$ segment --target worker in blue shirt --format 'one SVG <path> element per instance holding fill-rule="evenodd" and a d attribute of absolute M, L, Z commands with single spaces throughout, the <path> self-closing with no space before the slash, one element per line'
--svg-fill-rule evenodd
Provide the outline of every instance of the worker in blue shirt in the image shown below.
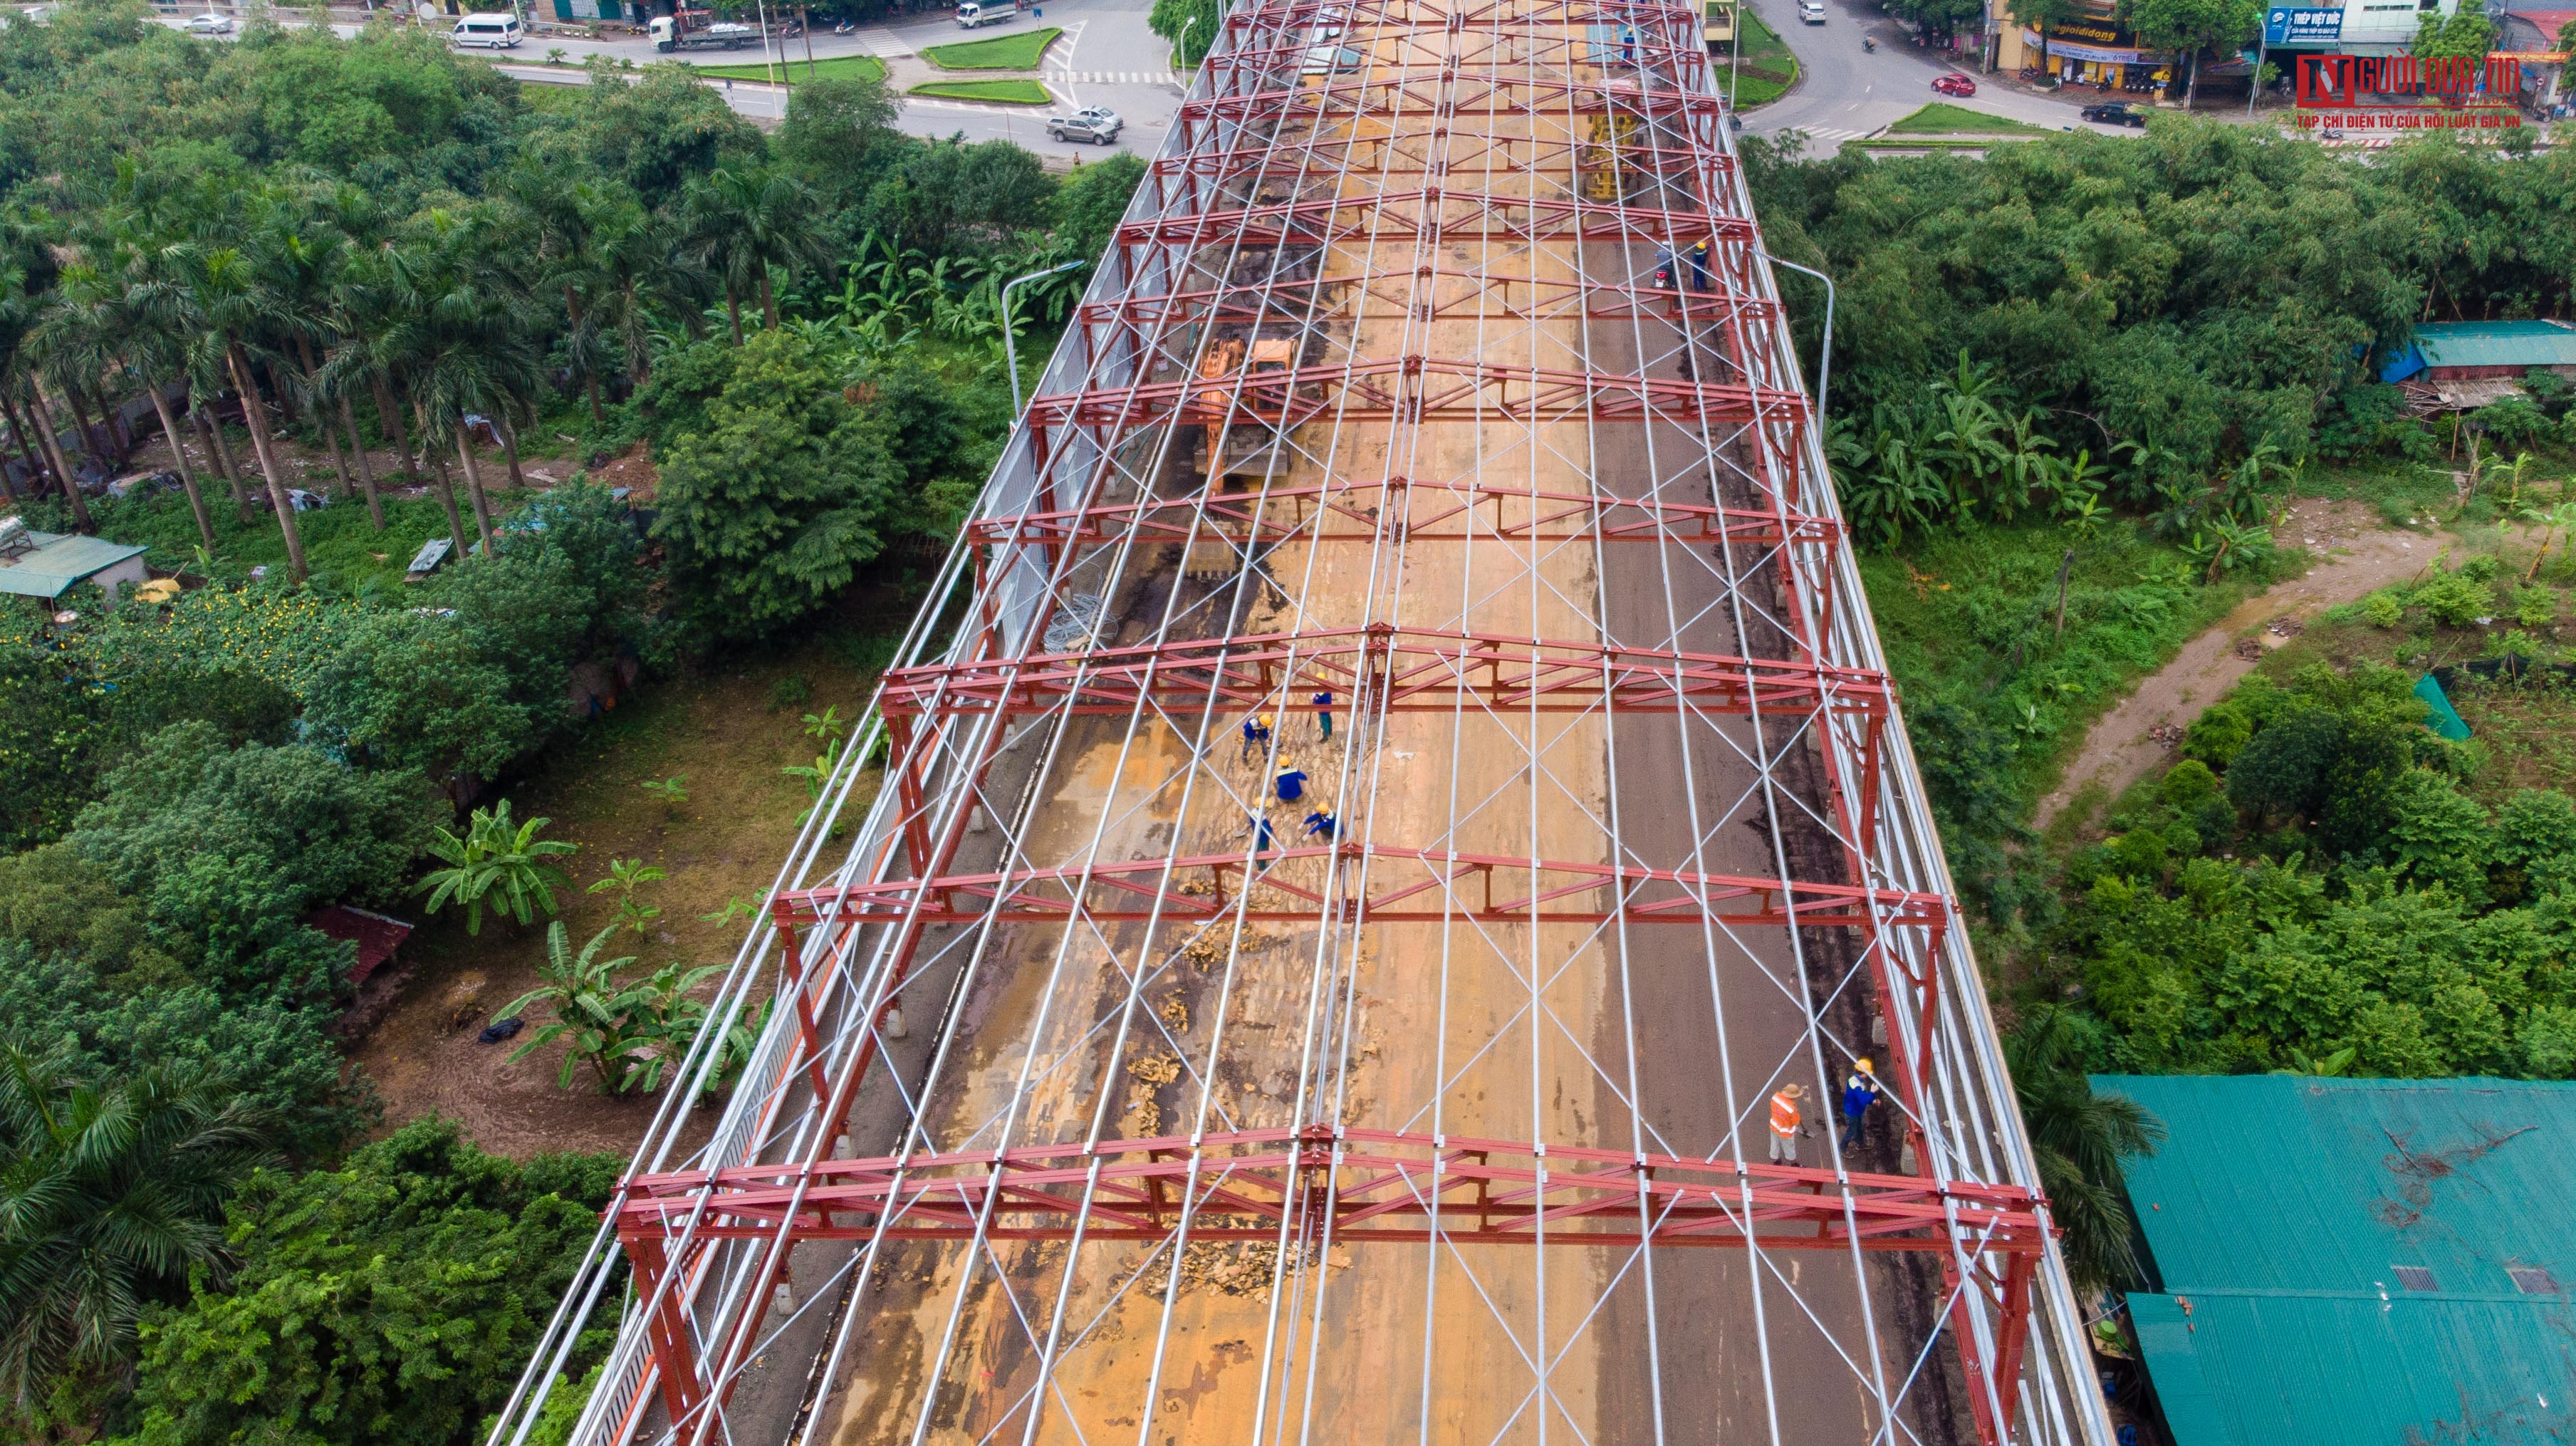
<path fill-rule="evenodd" d="M 1282 757 L 1274 781 L 1276 795 L 1281 802 L 1294 802 L 1301 799 L 1307 775 L 1290 760 Z"/>
<path fill-rule="evenodd" d="M 1320 809 L 1306 817 L 1305 837 L 1319 836 L 1329 843 L 1338 839 L 1338 821 L 1332 812 Z"/>
<path fill-rule="evenodd" d="M 1274 828 L 1267 816 L 1255 815 L 1251 819 L 1255 840 L 1255 853 L 1259 863 L 1256 872 L 1265 871 L 1273 861 L 1268 857 L 1276 848 Z"/>
<path fill-rule="evenodd" d="M 1865 1144 L 1866 1110 L 1879 1099 L 1880 1090 L 1872 1072 L 1873 1064 L 1869 1058 L 1856 1059 L 1854 1072 L 1847 1078 L 1842 1093 L 1842 1110 L 1844 1122 L 1841 1147 L 1846 1152 Z"/>
<path fill-rule="evenodd" d="M 1255 716 L 1247 716 L 1242 725 L 1242 750 L 1240 756 L 1241 761 L 1251 761 L 1272 739 L 1271 716 L 1265 713 Z"/>
<path fill-rule="evenodd" d="M 1709 238 L 1703 238 L 1690 248 L 1687 254 L 1693 274 L 1693 291 L 1704 292 L 1709 290 L 1709 263 L 1711 244 Z"/>
<path fill-rule="evenodd" d="M 1321 738 L 1327 741 L 1331 738 L 1333 725 L 1332 708 L 1334 700 L 1332 692 L 1328 689 L 1315 692 L 1311 700 L 1317 712 Z"/>

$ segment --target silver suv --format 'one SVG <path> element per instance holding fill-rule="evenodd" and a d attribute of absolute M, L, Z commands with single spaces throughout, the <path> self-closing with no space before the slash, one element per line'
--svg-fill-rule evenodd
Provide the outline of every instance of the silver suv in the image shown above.
<path fill-rule="evenodd" d="M 1114 143 L 1124 123 L 1114 111 L 1104 107 L 1093 106 L 1080 108 L 1069 115 L 1049 117 L 1046 123 L 1047 133 L 1057 141 L 1092 141 L 1102 145 Z"/>

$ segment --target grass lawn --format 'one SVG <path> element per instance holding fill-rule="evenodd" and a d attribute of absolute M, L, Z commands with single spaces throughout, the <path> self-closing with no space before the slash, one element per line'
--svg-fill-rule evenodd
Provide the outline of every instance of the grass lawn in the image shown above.
<path fill-rule="evenodd" d="M 1063 32 L 1061 27 L 1044 27 L 1039 29 L 982 40 L 929 47 L 921 52 L 922 58 L 938 68 L 950 70 L 1027 70 L 1036 68 L 1044 52 Z"/>
<path fill-rule="evenodd" d="M 435 498 L 408 499 L 385 495 L 386 530 L 373 530 L 362 498 L 337 499 L 324 508 L 296 514 L 312 580 L 325 586 L 353 589 L 375 582 L 400 586 L 407 563 L 425 541 L 448 533 L 443 510 Z M 184 492 L 175 490 L 146 499 L 100 500 L 91 504 L 101 537 L 148 547 L 147 563 L 163 569 L 201 571 L 196 556 L 200 541 Z M 267 508 L 254 509 L 252 522 L 243 524 L 218 478 L 200 477 L 217 540 L 210 573 L 219 580 L 243 579 L 252 566 L 285 567 L 284 537 Z M 495 506 L 515 506 L 515 493 L 495 492 Z"/>
<path fill-rule="evenodd" d="M 2005 118 L 1988 115 L 1943 102 L 1933 102 L 1889 126 L 1890 135 L 1959 135 L 2046 134 L 2042 128 Z"/>
<path fill-rule="evenodd" d="M 1741 26 L 1737 43 L 1743 68 L 1771 72 L 1770 76 L 1748 73 L 1732 77 L 1737 88 L 1732 97 L 1735 105 L 1750 108 L 1776 99 L 1794 85 L 1798 69 L 1797 60 L 1781 36 L 1748 10 L 1740 10 Z M 1731 68 L 1723 56 L 1715 58 L 1715 75 L 1722 91 L 1730 84 Z"/>
<path fill-rule="evenodd" d="M 811 634 L 786 647 L 749 649 L 677 676 L 653 679 L 502 790 L 519 818 L 550 818 L 545 836 L 581 845 L 567 865 L 575 887 L 557 896 L 569 944 L 575 950 L 614 918 L 613 899 L 585 892 L 617 858 L 637 858 L 666 871 L 666 879 L 641 886 L 638 901 L 661 911 L 642 932 L 623 932 L 602 946 L 602 958 L 637 957 L 620 979 L 640 978 L 667 961 L 718 963 L 732 959 L 750 925 L 744 916 L 723 917 L 729 900 L 762 900 L 794 838 L 808 790 L 779 769 L 812 761 L 815 749 L 800 719 L 834 705 L 845 720 L 865 709 L 877 654 L 842 628 L 819 621 Z M 484 1148 L 516 1157 L 560 1149 L 630 1150 L 662 1098 L 603 1099 L 584 1072 L 569 1091 L 557 1086 L 558 1046 L 510 1063 L 514 1044 L 481 1045 L 475 1029 L 532 984 L 545 950 L 545 921 L 526 928 L 488 919 L 479 936 L 467 934 L 457 910 L 423 917 L 416 897 L 397 912 L 422 924 L 403 952 L 414 974 L 394 1008 L 353 1053 L 386 1099 L 386 1128 L 435 1112 L 458 1120 Z M 638 785 L 685 774 L 688 800 L 673 810 Z M 851 809 L 862 810 L 875 781 L 863 778 Z"/>
<path fill-rule="evenodd" d="M 701 77 L 766 82 L 776 79 L 792 85 L 811 79 L 862 79 L 885 80 L 886 67 L 883 61 L 873 55 L 831 57 L 810 64 L 801 58 L 792 58 L 784 64 L 773 67 L 755 63 L 696 66 L 696 73 Z"/>
<path fill-rule="evenodd" d="M 1030 106 L 1046 106 L 1054 103 L 1054 96 L 1038 81 L 1013 79 L 985 81 L 934 81 L 913 86 L 907 93 L 915 96 L 936 97 Z"/>
<path fill-rule="evenodd" d="M 1863 554 L 1860 568 L 1891 671 L 1902 688 L 1909 716 L 1936 702 L 1965 709 L 2012 739 L 2007 783 L 2025 811 L 2053 785 L 2090 725 L 2134 685 L 2257 588 L 2233 575 L 2210 587 L 2177 578 L 2188 561 L 2172 546 L 2139 539 L 2129 522 L 2115 520 L 2089 539 L 2051 525 L 1979 528 L 1910 542 L 1898 551 Z M 2055 632 L 2056 571 L 2068 547 L 2075 548 L 2064 634 Z"/>
<path fill-rule="evenodd" d="M 520 100 L 531 110 L 544 115 L 569 116 L 577 113 L 577 108 L 585 101 L 587 86 L 524 80 L 518 82 Z"/>

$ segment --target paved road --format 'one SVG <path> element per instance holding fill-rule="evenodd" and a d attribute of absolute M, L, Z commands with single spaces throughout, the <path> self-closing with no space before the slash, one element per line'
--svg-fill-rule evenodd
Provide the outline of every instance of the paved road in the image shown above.
<path fill-rule="evenodd" d="M 810 52 L 816 61 L 872 53 L 888 63 L 890 86 L 898 92 L 927 79 L 955 77 L 917 58 L 921 48 L 966 39 L 988 39 L 1052 25 L 1067 31 L 1043 59 L 1042 81 L 1066 105 L 1107 105 L 1128 122 L 1116 147 L 1149 156 L 1158 150 L 1181 101 L 1186 77 L 1170 71 L 1170 48 L 1146 25 L 1151 5 L 1140 0 L 1047 0 L 1046 15 L 965 32 L 943 13 L 889 26 L 868 26 L 846 37 L 823 33 L 773 44 L 770 58 L 802 62 Z M 1096 158 L 1108 152 L 1099 146 L 1050 141 L 1041 125 L 1046 109 L 906 97 L 896 125 L 910 134 L 938 138 L 961 134 L 969 141 L 1005 139 L 1061 160 Z M 659 55 L 642 36 L 596 41 L 534 33 L 519 49 L 493 57 L 507 73 L 526 81 L 586 84 L 578 65 L 594 53 L 644 64 L 675 58 L 694 65 L 760 64 L 760 50 Z M 774 122 L 785 115 L 785 89 L 738 80 L 724 92 L 732 109 L 757 121 Z M 566 67 L 551 68 L 544 64 L 549 50 L 565 51 Z M 333 24 L 336 34 L 355 35 L 356 25 Z M 185 16 L 164 16 L 163 23 L 179 27 Z"/>
<path fill-rule="evenodd" d="M 1821 27 L 1798 23 L 1793 0 L 1762 0 L 1751 8 L 1786 39 L 1800 62 L 1801 80 L 1789 94 L 1769 105 L 1746 112 L 1746 130 L 1759 134 L 1798 129 L 1808 134 L 1812 150 L 1829 153 L 1843 141 L 1868 135 L 1939 97 L 1929 88 L 1933 78 L 1954 67 L 1911 45 L 1904 32 L 1870 0 L 1825 0 L 1830 18 Z M 1978 95 L 1951 103 L 2035 125 L 2072 129 L 2080 126 L 2122 135 L 2136 132 L 2078 121 L 2076 105 L 1981 83 Z M 1864 50 L 1864 35 L 1878 40 L 1876 53 Z"/>

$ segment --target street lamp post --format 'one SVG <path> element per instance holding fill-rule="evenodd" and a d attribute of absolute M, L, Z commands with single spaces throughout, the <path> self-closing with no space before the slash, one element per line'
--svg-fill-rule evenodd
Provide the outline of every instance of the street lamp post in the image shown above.
<path fill-rule="evenodd" d="M 1014 339 L 1015 330 L 1010 309 L 1010 296 L 1013 289 L 1026 283 L 1078 268 L 1089 263 L 1082 260 L 1075 260 L 1016 278 L 1005 284 L 1000 293 L 1000 307 L 1006 351 L 1006 368 L 1009 372 L 1013 402 L 1013 418 L 1016 423 L 1023 407 L 1020 383 L 1017 372 Z"/>
<path fill-rule="evenodd" d="M 1821 271 L 1782 259 L 1765 252 L 1763 257 L 1772 264 L 1813 276 L 1824 283 L 1827 293 L 1827 300 L 1820 358 L 1819 378 L 1816 389 L 1816 412 L 1819 429 L 1824 425 L 1830 370 L 1835 288 L 1833 280 Z"/>

